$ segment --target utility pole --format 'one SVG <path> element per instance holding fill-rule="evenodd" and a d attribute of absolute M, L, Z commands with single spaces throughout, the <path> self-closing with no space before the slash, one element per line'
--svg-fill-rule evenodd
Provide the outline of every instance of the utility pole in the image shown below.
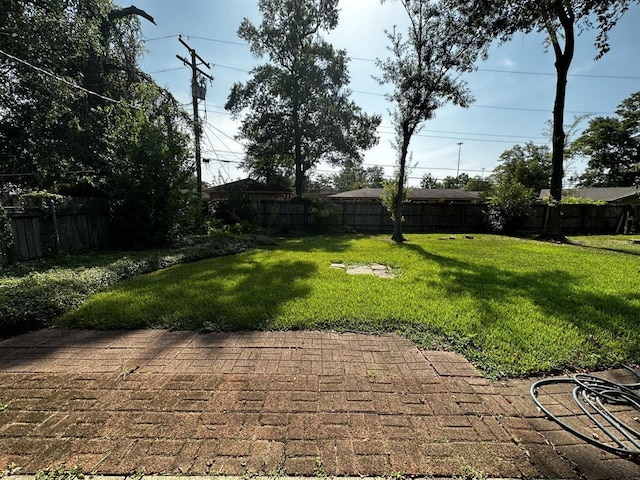
<path fill-rule="evenodd" d="M 457 144 L 459 148 L 458 153 L 458 158 L 456 176 L 456 181 L 459 177 L 459 171 L 460 161 L 461 147 L 463 144 L 463 142 L 458 142 Z"/>
<path fill-rule="evenodd" d="M 179 42 L 186 47 L 190 54 L 190 61 L 179 55 L 175 56 L 191 69 L 192 73 L 192 94 L 194 122 L 195 148 L 195 154 L 197 178 L 197 193 L 200 198 L 202 194 L 202 183 L 201 152 L 200 145 L 201 129 L 198 107 L 198 100 L 205 100 L 206 92 L 206 86 L 199 76 L 200 75 L 212 81 L 213 77 L 200 69 L 198 65 L 198 60 L 209 69 L 211 69 L 210 64 L 205 61 L 196 53 L 195 49 L 191 48 L 179 35 Z"/>

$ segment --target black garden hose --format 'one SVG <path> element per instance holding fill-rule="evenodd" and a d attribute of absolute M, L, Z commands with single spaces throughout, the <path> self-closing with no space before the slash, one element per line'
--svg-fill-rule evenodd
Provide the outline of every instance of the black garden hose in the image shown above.
<path fill-rule="evenodd" d="M 530 389 L 530 393 L 535 403 L 548 418 L 576 436 L 589 443 L 612 453 L 636 459 L 640 458 L 640 432 L 617 416 L 607 405 L 613 405 L 624 406 L 634 410 L 640 415 L 640 396 L 637 391 L 640 387 L 640 383 L 621 384 L 592 375 L 584 374 L 577 374 L 570 378 L 549 378 L 540 380 L 533 383 Z M 563 383 L 576 385 L 573 389 L 573 399 L 582 411 L 600 430 L 612 442 L 606 443 L 591 437 L 581 432 L 560 419 L 549 411 L 540 401 L 538 397 L 538 389 L 543 386 Z M 627 365 L 623 367 L 640 378 L 640 373 Z"/>

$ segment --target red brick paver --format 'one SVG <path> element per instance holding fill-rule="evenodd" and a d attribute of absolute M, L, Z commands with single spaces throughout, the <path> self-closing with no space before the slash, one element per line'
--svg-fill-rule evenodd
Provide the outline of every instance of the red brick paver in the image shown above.
<path fill-rule="evenodd" d="M 14 462 L 25 474 L 62 463 L 82 465 L 85 471 L 115 474 L 144 470 L 148 473 L 235 474 L 255 473 L 299 475 L 388 475 L 394 472 L 416 475 L 451 476 L 470 468 L 494 477 L 561 478 L 640 478 L 637 465 L 567 438 L 550 421 L 543 419 L 528 396 L 528 382 L 497 383 L 486 380 L 464 359 L 454 353 L 423 351 L 404 338 L 394 335 L 339 334 L 327 332 L 270 332 L 211 334 L 160 331 L 109 332 L 44 330 L 0 342 L 0 404 L 8 404 L 0 414 L 0 467 Z M 549 442 L 549 437 L 575 465 L 562 457 Z"/>

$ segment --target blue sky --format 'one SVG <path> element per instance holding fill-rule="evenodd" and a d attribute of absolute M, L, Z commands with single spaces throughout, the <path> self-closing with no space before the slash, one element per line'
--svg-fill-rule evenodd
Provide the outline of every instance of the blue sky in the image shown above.
<path fill-rule="evenodd" d="M 488 61 L 478 63 L 479 70 L 465 77 L 476 100 L 469 109 L 451 106 L 443 107 L 411 143 L 414 163 L 408 185 L 418 186 L 420 177 L 429 172 L 437 179 L 456 174 L 460 147 L 460 172 L 487 177 L 498 164 L 499 154 L 516 144 L 525 142 L 550 143 L 543 133 L 551 116 L 555 85 L 553 52 L 545 51 L 543 34 L 516 35 L 509 43 L 492 46 Z M 240 22 L 246 17 L 256 24 L 261 22 L 256 0 L 137 0 L 136 4 L 155 18 L 157 26 L 142 20 L 147 51 L 141 66 L 161 85 L 167 88 L 189 109 L 191 104 L 190 72 L 175 55 L 187 56 L 187 51 L 178 41 L 179 34 L 213 67 L 210 72 L 216 79 L 208 86 L 206 102 L 201 102 L 200 113 L 206 124 L 202 147 L 204 156 L 213 160 L 203 166 L 203 180 L 213 183 L 247 177 L 236 165 L 243 158 L 243 147 L 234 139 L 239 125 L 223 109 L 233 82 L 247 80 L 249 70 L 264 61 L 252 56 L 248 48 L 236 34 Z M 350 66 L 352 97 L 365 111 L 382 115 L 379 145 L 365 153 L 364 166 L 383 165 L 387 176 L 393 173 L 396 155 L 390 144 L 393 137 L 388 111 L 392 107 L 383 96 L 387 87 L 378 85 L 372 76 L 378 74 L 374 59 L 387 57 L 385 30 L 397 25 L 402 32 L 406 27 L 405 12 L 398 3 L 388 2 L 383 5 L 377 0 L 340 0 L 340 24 L 336 30 L 324 35 L 337 48 L 345 49 L 351 59 Z M 639 34 L 640 6 L 634 4 L 611 33 L 611 51 L 598 61 L 594 61 L 593 32 L 586 32 L 578 37 L 567 90 L 566 117 L 568 123 L 578 114 L 613 115 L 618 104 L 630 94 L 640 90 Z M 581 172 L 585 162 L 577 160 L 568 169 Z M 321 164 L 318 173 L 330 173 L 332 168 Z M 127 6 L 131 3 L 120 0 L 120 5 Z"/>

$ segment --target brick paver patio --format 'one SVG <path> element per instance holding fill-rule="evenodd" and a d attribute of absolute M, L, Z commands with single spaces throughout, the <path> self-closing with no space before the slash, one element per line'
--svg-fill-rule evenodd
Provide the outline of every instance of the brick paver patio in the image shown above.
<path fill-rule="evenodd" d="M 0 469 L 13 462 L 26 474 L 63 463 L 83 466 L 84 471 L 118 475 L 134 472 L 185 474 L 350 475 L 376 476 L 398 474 L 449 476 L 472 470 L 494 477 L 537 478 L 640 478 L 639 465 L 584 444 L 541 416 L 527 393 L 531 381 L 489 382 L 464 358 L 449 352 L 422 351 L 401 336 L 318 332 L 266 332 L 210 334 L 156 330 L 121 332 L 70 331 L 51 329 L 0 341 L 0 420 Z"/>

